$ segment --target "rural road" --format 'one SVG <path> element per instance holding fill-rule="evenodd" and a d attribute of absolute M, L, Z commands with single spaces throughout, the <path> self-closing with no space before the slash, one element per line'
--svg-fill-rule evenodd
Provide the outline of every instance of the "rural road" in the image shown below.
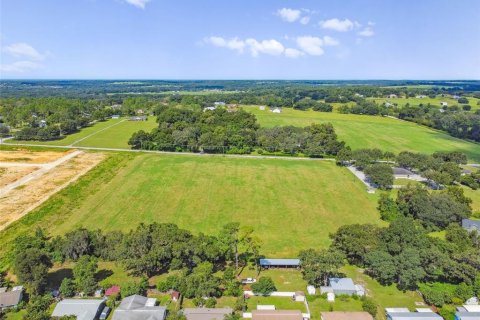
<path fill-rule="evenodd" d="M 27 183 L 32 180 L 39 178 L 50 170 L 67 161 L 73 158 L 82 153 L 83 152 L 78 150 L 68 154 L 63 157 L 52 162 L 41 165 L 41 168 L 31 173 L 12 183 L 4 187 L 0 188 L 0 197 L 4 195 L 10 191 Z M 40 165 L 35 165 L 38 166 Z"/>
<path fill-rule="evenodd" d="M 67 149 L 98 151 L 130 152 L 135 153 L 148 153 L 153 154 L 176 155 L 182 155 L 206 157 L 227 157 L 231 158 L 264 159 L 296 160 L 305 161 L 335 161 L 335 158 L 310 158 L 296 157 L 274 156 L 248 155 L 222 154 L 206 154 L 187 152 L 170 152 L 166 151 L 146 150 L 131 149 L 115 148 L 91 147 L 83 147 L 70 145 L 66 146 L 47 145 L 37 144 L 21 144 L 7 143 L 3 142 L 2 144 L 12 146 L 40 147 L 48 148 Z"/>

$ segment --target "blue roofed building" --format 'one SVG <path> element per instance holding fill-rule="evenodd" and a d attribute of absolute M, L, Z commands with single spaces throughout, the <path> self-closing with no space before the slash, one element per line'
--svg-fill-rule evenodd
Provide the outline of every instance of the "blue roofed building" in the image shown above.
<path fill-rule="evenodd" d="M 480 220 L 464 219 L 462 221 L 462 227 L 466 230 L 470 232 L 477 231 L 479 234 L 480 232 Z"/>
<path fill-rule="evenodd" d="M 300 259 L 273 259 L 263 258 L 265 259 L 260 259 L 260 266 L 263 268 L 296 268 L 300 267 Z"/>

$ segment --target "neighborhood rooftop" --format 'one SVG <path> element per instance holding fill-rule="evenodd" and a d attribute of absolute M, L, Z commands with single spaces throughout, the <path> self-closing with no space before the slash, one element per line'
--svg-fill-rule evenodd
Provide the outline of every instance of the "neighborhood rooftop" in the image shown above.
<path fill-rule="evenodd" d="M 166 313 L 166 308 L 162 306 L 155 306 L 156 299 L 151 299 L 143 296 L 137 295 L 133 295 L 123 299 L 119 307 L 115 310 L 113 315 L 112 320 L 161 320 L 165 319 Z"/>
<path fill-rule="evenodd" d="M 263 266 L 299 266 L 300 264 L 300 260 L 298 259 L 273 259 L 263 258 L 265 259 L 260 259 L 260 265 Z"/>
<path fill-rule="evenodd" d="M 22 298 L 23 292 L 22 288 L 18 290 L 15 290 L 7 291 L 7 288 L 0 288 L 0 309 L 5 308 L 16 306 L 21 300 Z"/>
<path fill-rule="evenodd" d="M 462 227 L 470 231 L 476 230 L 480 232 L 480 220 L 463 219 L 462 222 Z"/>
<path fill-rule="evenodd" d="M 443 320 L 443 318 L 437 314 L 433 312 L 394 312 L 390 313 L 387 313 L 387 320 L 418 320 L 416 319 L 425 320 Z"/>
<path fill-rule="evenodd" d="M 188 320 L 223 320 L 225 316 L 233 313 L 233 309 L 229 308 L 185 308 L 182 313 Z"/>
<path fill-rule="evenodd" d="M 97 318 L 104 304 L 104 300 L 96 299 L 66 299 L 59 302 L 56 306 L 51 316 L 58 317 L 72 315 L 76 316 L 76 320 L 93 320 Z"/>

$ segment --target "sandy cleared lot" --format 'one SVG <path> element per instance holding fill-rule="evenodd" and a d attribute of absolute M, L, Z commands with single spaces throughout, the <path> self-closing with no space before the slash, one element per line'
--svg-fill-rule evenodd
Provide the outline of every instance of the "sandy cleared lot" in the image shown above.
<path fill-rule="evenodd" d="M 13 167 L 2 167 L 0 164 L 0 188 L 2 188 L 8 185 L 29 174 L 38 169 L 39 168 L 34 166 L 28 167 L 17 166 Z"/>
<path fill-rule="evenodd" d="M 39 164 L 48 163 L 56 160 L 64 156 L 68 153 L 73 152 L 73 149 L 66 152 L 44 151 L 17 150 L 13 151 L 0 151 L 0 162 L 5 162 L 32 163 Z"/>
<path fill-rule="evenodd" d="M 33 160 L 26 160 L 38 163 L 45 163 L 38 168 L 15 166 L 4 168 L 5 172 L 0 176 L 0 190 L 7 188 L 18 181 L 27 177 L 33 174 L 33 178 L 3 194 L 0 198 L 0 230 L 2 230 L 11 223 L 17 220 L 47 200 L 50 196 L 64 188 L 94 167 L 105 158 L 105 154 L 97 153 L 77 152 L 73 158 L 67 158 L 65 162 L 60 162 L 62 157 L 68 157 L 73 155 L 66 153 L 46 152 L 46 155 L 42 155 L 38 152 L 34 152 L 29 157 Z M 4 162 L 6 158 L 25 158 L 29 156 L 20 153 L 14 156 L 10 155 L 5 156 L 2 150 L 0 157 Z M 49 165 L 56 162 L 60 163 L 57 165 Z M 17 172 L 16 177 L 14 172 Z"/>

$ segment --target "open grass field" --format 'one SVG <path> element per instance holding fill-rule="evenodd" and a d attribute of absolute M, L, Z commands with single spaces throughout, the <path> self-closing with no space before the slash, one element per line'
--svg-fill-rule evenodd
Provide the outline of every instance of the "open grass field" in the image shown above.
<path fill-rule="evenodd" d="M 316 112 L 311 110 L 307 111 L 302 111 L 284 108 L 280 114 L 273 114 L 269 109 L 261 110 L 256 106 L 246 106 L 244 109 L 255 114 L 260 124 L 267 127 L 290 125 L 303 127 L 315 123 L 322 123 L 329 122 L 333 124 L 339 137 L 354 149 L 365 148 L 376 148 L 397 153 L 406 150 L 425 153 L 432 153 L 436 151 L 460 151 L 467 154 L 470 161 L 480 162 L 480 144 L 473 143 L 452 137 L 445 133 L 425 127 L 413 123 L 385 117 Z"/>
<path fill-rule="evenodd" d="M 134 132 L 141 130 L 150 131 L 156 126 L 155 117 L 149 117 L 147 121 L 129 121 L 125 119 L 112 119 L 102 122 L 98 122 L 89 127 L 83 129 L 76 133 L 67 136 L 61 140 L 47 141 L 23 141 L 9 140 L 8 143 L 21 143 L 43 145 L 68 146 L 98 147 L 113 148 L 125 148 L 129 149 L 128 141 Z"/>
<path fill-rule="evenodd" d="M 133 133 L 142 130 L 149 132 L 158 125 L 155 117 L 149 117 L 147 121 L 124 121 L 103 131 L 89 137 L 75 144 L 75 146 L 90 147 L 97 147 L 120 148 L 130 149 L 128 142 Z"/>
<path fill-rule="evenodd" d="M 439 108 L 441 107 L 441 102 L 447 102 L 448 106 L 452 106 L 457 105 L 461 107 L 463 104 L 458 103 L 458 101 L 454 99 L 449 97 L 423 98 L 418 98 L 414 97 L 408 98 L 401 97 L 399 98 L 367 98 L 377 103 L 382 103 L 389 102 L 395 104 L 399 106 L 403 106 L 408 103 L 412 106 L 420 105 L 421 104 L 425 105 L 430 104 Z M 472 97 L 466 97 L 468 100 L 472 110 L 480 109 L 480 105 L 478 103 L 479 99 Z"/>
<path fill-rule="evenodd" d="M 278 257 L 292 257 L 297 255 L 299 250 L 312 247 L 321 249 L 329 244 L 329 234 L 342 225 L 352 223 L 382 223 L 376 210 L 376 195 L 366 194 L 364 185 L 347 170 L 336 166 L 333 162 L 272 159 L 238 159 L 202 156 L 146 155 L 118 154 L 111 153 L 110 157 L 77 182 L 58 193 L 40 207 L 0 233 L 0 243 L 10 243 L 15 236 L 34 230 L 37 226 L 44 227 L 50 234 L 59 235 L 79 226 L 107 231 L 117 229 L 127 231 L 140 223 L 173 222 L 191 231 L 216 234 L 226 222 L 234 221 L 253 226 L 258 236 L 263 239 L 262 254 Z M 0 248 L 0 257 L 5 247 Z"/>

